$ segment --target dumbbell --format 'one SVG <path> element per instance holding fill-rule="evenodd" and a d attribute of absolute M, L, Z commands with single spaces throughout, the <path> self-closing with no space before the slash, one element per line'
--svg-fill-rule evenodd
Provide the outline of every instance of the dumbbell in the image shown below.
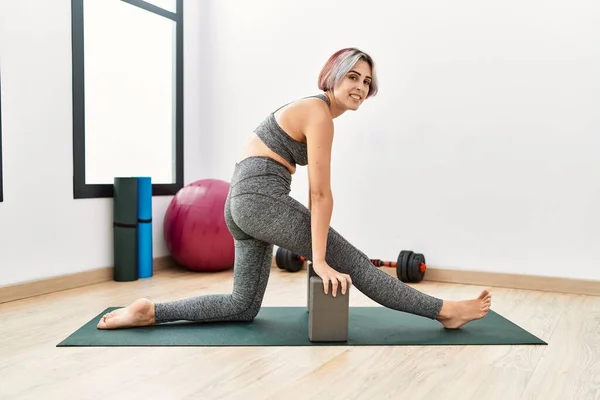
<path fill-rule="evenodd" d="M 296 272 L 302 269 L 303 265 L 306 260 L 302 257 L 286 249 L 280 247 L 277 251 L 275 259 L 277 267 L 280 269 L 289 271 L 290 272 Z"/>
<path fill-rule="evenodd" d="M 377 267 L 387 267 L 396 268 L 396 274 L 399 280 L 412 283 L 419 282 L 423 280 L 427 268 L 424 255 L 420 253 L 416 253 L 410 250 L 402 250 L 399 254 L 397 261 L 383 261 L 379 259 L 370 259 L 370 262 Z M 296 272 L 302 269 L 303 263 L 308 260 L 286 249 L 278 248 L 276 255 L 276 264 L 280 269 L 292 272 Z"/>

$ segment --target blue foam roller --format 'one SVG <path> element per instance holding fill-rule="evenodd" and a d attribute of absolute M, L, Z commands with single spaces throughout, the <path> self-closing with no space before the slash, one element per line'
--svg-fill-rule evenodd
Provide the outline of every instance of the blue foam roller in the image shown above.
<path fill-rule="evenodd" d="M 152 234 L 152 222 L 139 222 L 137 231 L 138 235 L 138 277 L 142 279 L 152 277 L 153 273 L 153 257 Z"/>
<path fill-rule="evenodd" d="M 138 194 L 137 198 L 138 204 L 138 219 L 143 220 L 152 220 L 152 182 L 150 177 L 138 177 Z"/>
<path fill-rule="evenodd" d="M 138 253 L 138 278 L 148 278 L 153 276 L 153 246 L 152 223 L 152 183 L 150 177 L 138 177 L 138 194 L 137 198 L 138 206 Z"/>

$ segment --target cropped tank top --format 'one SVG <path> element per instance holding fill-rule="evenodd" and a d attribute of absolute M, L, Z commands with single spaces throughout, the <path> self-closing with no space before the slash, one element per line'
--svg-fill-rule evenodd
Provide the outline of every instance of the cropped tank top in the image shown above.
<path fill-rule="evenodd" d="M 276 120 L 274 115 L 276 111 L 291 103 L 287 103 L 269 114 L 257 127 L 254 132 L 264 143 L 271 150 L 283 158 L 293 166 L 298 165 L 304 166 L 308 164 L 307 148 L 306 144 L 296 140 L 287 134 L 279 125 Z M 319 98 L 327 103 L 328 107 L 330 104 L 329 99 L 323 94 L 306 97 L 309 98 Z"/>

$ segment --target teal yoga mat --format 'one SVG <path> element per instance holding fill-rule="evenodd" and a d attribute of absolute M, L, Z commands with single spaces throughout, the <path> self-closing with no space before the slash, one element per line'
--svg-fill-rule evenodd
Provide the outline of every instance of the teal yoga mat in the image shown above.
<path fill-rule="evenodd" d="M 382 307 L 351 307 L 349 315 L 349 342 L 331 343 L 313 343 L 308 340 L 308 316 L 306 307 L 263 307 L 253 322 L 196 323 L 178 322 L 152 326 L 113 330 L 98 330 L 96 326 L 101 316 L 118 307 L 110 307 L 100 313 L 57 345 L 57 347 L 78 346 L 120 346 L 124 347 L 139 346 L 311 346 L 326 345 L 330 346 L 409 345 L 546 345 L 547 343 L 491 310 L 485 318 L 470 323 L 457 330 L 446 330 L 436 321 Z"/>
<path fill-rule="evenodd" d="M 138 192 L 137 178 L 119 177 L 114 177 L 114 184 L 113 211 L 113 239 L 114 265 L 113 280 L 122 282 L 134 281 L 138 279 L 137 256 L 137 231 L 138 217 L 137 200 Z"/>
<path fill-rule="evenodd" d="M 153 276 L 153 238 L 152 215 L 152 181 L 150 177 L 114 177 L 113 221 L 114 275 L 114 280 L 122 282 L 134 281 L 140 278 L 149 278 Z"/>

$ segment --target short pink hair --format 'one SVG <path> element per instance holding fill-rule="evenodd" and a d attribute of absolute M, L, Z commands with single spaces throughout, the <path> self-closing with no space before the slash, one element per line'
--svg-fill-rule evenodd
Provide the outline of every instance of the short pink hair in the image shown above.
<path fill-rule="evenodd" d="M 378 81 L 375 70 L 375 64 L 370 55 L 356 48 L 345 48 L 335 52 L 327 61 L 320 72 L 318 79 L 318 85 L 319 89 L 325 91 L 333 89 L 353 67 L 356 63 L 362 60 L 368 63 L 372 71 L 372 78 L 367 98 L 371 97 L 377 94 L 378 90 Z"/>

